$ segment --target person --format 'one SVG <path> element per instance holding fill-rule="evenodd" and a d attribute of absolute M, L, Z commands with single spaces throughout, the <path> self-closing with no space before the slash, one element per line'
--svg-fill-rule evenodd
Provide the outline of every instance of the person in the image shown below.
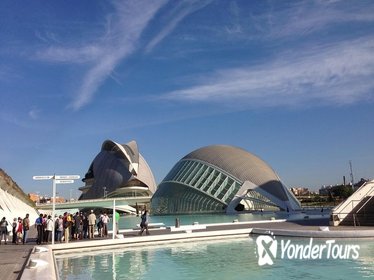
<path fill-rule="evenodd" d="M 68 243 L 71 236 L 70 234 L 72 219 L 70 214 L 66 212 L 64 214 L 63 222 L 64 236 L 64 240 L 67 244 Z"/>
<path fill-rule="evenodd" d="M 143 214 L 141 216 L 141 224 L 140 222 L 141 232 L 140 230 L 139 235 L 142 235 L 144 231 L 145 229 L 146 231 L 146 235 L 149 235 L 150 234 L 148 228 L 148 221 L 149 219 L 148 214 L 148 210 L 145 210 Z"/>
<path fill-rule="evenodd" d="M 100 215 L 98 219 L 97 226 L 98 236 L 101 237 L 103 236 L 102 232 L 103 226 L 102 218 Z"/>
<path fill-rule="evenodd" d="M 16 243 L 17 245 L 21 242 L 23 241 L 23 221 L 21 217 L 18 217 L 18 222 L 16 232 Z"/>
<path fill-rule="evenodd" d="M 103 214 L 101 211 L 98 219 L 97 228 L 98 232 L 98 236 L 101 237 L 103 236 Z"/>
<path fill-rule="evenodd" d="M 74 223 L 73 234 L 73 238 L 77 240 L 79 240 L 80 236 L 80 227 L 82 222 L 81 215 L 80 217 L 79 212 L 76 212 L 76 213 L 73 218 Z"/>
<path fill-rule="evenodd" d="M 25 218 L 23 220 L 23 241 L 22 239 L 23 244 L 27 243 L 27 239 L 28 233 L 30 226 L 29 214 L 26 214 Z"/>
<path fill-rule="evenodd" d="M 102 217 L 102 224 L 103 228 L 102 231 L 102 235 L 105 237 L 107 237 L 108 233 L 108 223 L 110 222 L 110 218 L 108 217 L 107 213 L 104 213 Z"/>
<path fill-rule="evenodd" d="M 47 220 L 47 214 L 44 214 L 42 219 L 43 237 L 42 241 L 47 242 L 46 237 Z"/>
<path fill-rule="evenodd" d="M 17 234 L 17 227 L 18 225 L 17 218 L 14 218 L 12 225 L 12 243 L 15 244 L 16 244 Z"/>
<path fill-rule="evenodd" d="M 78 239 L 83 239 L 83 215 L 81 211 L 79 214 L 80 220 L 79 218 L 78 233 Z"/>
<path fill-rule="evenodd" d="M 86 239 L 88 238 L 88 229 L 89 225 L 88 222 L 88 218 L 86 214 L 86 212 L 82 215 L 83 225 L 83 238 Z"/>
<path fill-rule="evenodd" d="M 61 238 L 62 240 L 63 224 L 63 218 L 61 214 L 56 220 L 55 225 L 56 235 L 55 240 L 60 242 L 60 243 L 62 242 Z"/>
<path fill-rule="evenodd" d="M 37 240 L 36 242 L 39 246 L 42 243 L 43 239 L 43 214 L 40 214 L 38 218 L 37 218 L 35 222 L 35 226 L 37 230 Z"/>
<path fill-rule="evenodd" d="M 46 233 L 45 242 L 47 242 L 48 243 L 51 236 L 52 236 L 53 226 L 53 221 L 51 215 L 48 215 L 48 217 L 46 223 L 46 228 L 45 235 Z"/>
<path fill-rule="evenodd" d="M 7 228 L 8 226 L 8 222 L 7 222 L 5 217 L 4 216 L 0 222 L 0 244 L 1 246 L 1 242 L 4 238 L 5 244 L 7 244 L 7 236 L 8 232 Z"/>
<path fill-rule="evenodd" d="M 75 220 L 73 214 L 69 214 L 68 216 L 70 217 L 70 229 L 69 233 L 70 237 L 70 240 L 73 240 L 74 239 L 75 231 Z"/>
<path fill-rule="evenodd" d="M 96 222 L 96 215 L 95 215 L 93 210 L 91 210 L 91 212 L 88 216 L 89 235 L 89 238 L 92 239 L 94 238 L 94 230 Z"/>
<path fill-rule="evenodd" d="M 120 216 L 119 212 L 116 211 L 115 214 L 115 220 L 116 234 L 119 234 L 119 224 Z"/>

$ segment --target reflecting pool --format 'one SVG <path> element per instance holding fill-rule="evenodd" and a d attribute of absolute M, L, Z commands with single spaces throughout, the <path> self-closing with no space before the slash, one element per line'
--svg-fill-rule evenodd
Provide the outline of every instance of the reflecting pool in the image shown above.
<path fill-rule="evenodd" d="M 150 216 L 150 223 L 163 223 L 167 226 L 171 226 L 175 225 L 175 219 L 178 218 L 181 225 L 190 225 L 195 222 L 197 222 L 200 224 L 223 223 L 232 222 L 235 220 L 242 222 L 248 221 L 269 220 L 272 218 L 281 219 L 288 217 L 287 213 L 281 212 L 266 212 L 262 213 L 253 213 L 234 215 L 219 214 L 183 215 L 175 216 L 171 215 L 165 216 Z M 119 229 L 128 229 L 135 228 L 140 222 L 140 217 L 133 215 L 127 216 L 121 216 L 119 222 Z M 109 225 L 111 230 L 112 223 L 110 223 Z"/>
<path fill-rule="evenodd" d="M 83 252 L 56 256 L 56 263 L 58 268 L 60 279 L 216 279 L 340 279 L 366 279 L 374 277 L 374 240 L 335 240 L 339 245 L 355 244 L 360 246 L 359 258 L 338 260 L 325 258 L 312 260 L 286 259 L 281 259 L 279 249 L 273 265 L 259 266 L 257 257 L 256 236 L 247 238 L 231 239 L 220 241 L 197 241 L 164 245 L 150 246 L 139 248 L 125 248 L 108 251 Z M 300 239 L 292 238 L 291 242 L 307 245 L 310 239 Z M 324 244 L 325 240 L 313 240 L 315 244 Z"/>

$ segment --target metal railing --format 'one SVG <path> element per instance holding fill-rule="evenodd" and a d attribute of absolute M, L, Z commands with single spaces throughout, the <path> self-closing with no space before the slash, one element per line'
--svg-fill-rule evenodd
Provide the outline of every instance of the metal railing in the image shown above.
<path fill-rule="evenodd" d="M 365 205 L 372 199 L 372 195 L 374 192 L 374 181 L 369 181 L 362 186 L 350 197 L 346 200 L 341 203 L 335 208 L 333 209 L 332 214 L 333 217 L 337 217 L 339 221 L 343 221 L 347 215 L 352 214 L 358 214 L 358 212 L 362 210 Z M 366 198 L 367 197 L 369 197 L 360 208 L 361 209 L 357 210 L 353 213 L 352 212 L 356 206 Z M 370 189 L 363 194 L 361 194 L 361 191 L 367 187 L 368 187 L 368 183 L 369 185 Z M 350 212 L 346 211 L 344 210 L 346 210 L 349 205 L 351 210 Z M 357 197 L 360 199 L 351 199 L 354 198 Z M 344 208 L 340 209 L 338 209 L 342 207 Z"/>

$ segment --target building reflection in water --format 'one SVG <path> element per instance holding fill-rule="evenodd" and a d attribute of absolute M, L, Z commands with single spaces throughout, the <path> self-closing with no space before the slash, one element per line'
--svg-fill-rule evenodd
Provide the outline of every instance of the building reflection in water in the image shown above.
<path fill-rule="evenodd" d="M 116 250 L 97 252 L 98 251 L 90 252 L 86 252 L 70 254 L 58 255 L 56 257 L 57 268 L 59 273 L 60 279 L 68 279 L 69 276 L 73 275 L 79 279 L 116 279 L 133 278 L 137 279 L 142 277 L 143 274 L 147 273 L 148 268 L 152 261 L 151 252 L 147 250 L 127 250 L 124 253 L 122 248 L 121 251 Z"/>

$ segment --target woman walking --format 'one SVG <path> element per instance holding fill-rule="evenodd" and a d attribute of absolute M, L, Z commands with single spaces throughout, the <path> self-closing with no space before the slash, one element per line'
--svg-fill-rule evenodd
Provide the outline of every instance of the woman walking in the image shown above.
<path fill-rule="evenodd" d="M 17 228 L 18 224 L 17 222 L 17 218 L 14 218 L 12 225 L 12 243 L 15 244 L 16 244 L 17 235 L 16 231 L 17 233 Z"/>
<path fill-rule="evenodd" d="M 17 245 L 23 241 L 23 222 L 21 218 L 19 216 L 18 221 L 18 223 L 16 231 L 17 238 L 16 239 L 16 243 Z"/>

